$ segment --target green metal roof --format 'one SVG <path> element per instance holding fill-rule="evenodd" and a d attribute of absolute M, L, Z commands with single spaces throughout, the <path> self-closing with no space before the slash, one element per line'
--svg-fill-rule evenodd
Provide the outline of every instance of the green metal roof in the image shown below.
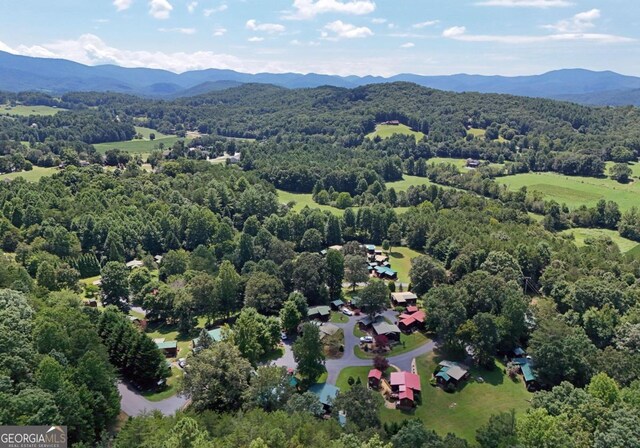
<path fill-rule="evenodd" d="M 177 341 L 165 341 L 163 342 L 156 342 L 157 347 L 162 350 L 166 349 L 177 348 Z"/>
<path fill-rule="evenodd" d="M 536 380 L 536 376 L 532 370 L 530 365 L 527 363 L 528 364 L 521 365 L 521 368 L 524 379 L 527 382 L 534 381 Z"/>
<path fill-rule="evenodd" d="M 340 390 L 339 388 L 333 385 L 326 383 L 318 383 L 313 385 L 309 389 L 309 391 L 315 394 L 319 397 L 320 401 L 323 405 L 330 405 L 337 395 Z"/>

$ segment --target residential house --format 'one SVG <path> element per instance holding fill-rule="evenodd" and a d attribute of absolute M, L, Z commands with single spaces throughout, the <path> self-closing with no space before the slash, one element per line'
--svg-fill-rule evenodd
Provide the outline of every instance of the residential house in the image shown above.
<path fill-rule="evenodd" d="M 327 321 L 330 316 L 330 311 L 331 311 L 329 306 L 315 306 L 317 307 L 312 307 L 308 309 L 308 319 L 318 319 L 322 321 Z"/>
<path fill-rule="evenodd" d="M 316 383 L 309 388 L 309 392 L 313 393 L 318 396 L 320 401 L 323 406 L 326 413 L 330 413 L 333 402 L 341 389 L 333 385 L 326 383 Z"/>
<path fill-rule="evenodd" d="M 162 351 L 165 356 L 169 358 L 173 358 L 177 357 L 178 351 L 177 341 L 167 341 L 163 338 L 158 338 L 154 340 L 158 349 Z"/>
<path fill-rule="evenodd" d="M 416 306 L 418 297 L 414 293 L 408 292 L 392 292 L 391 295 L 394 306 Z"/>
<path fill-rule="evenodd" d="M 373 389 L 378 389 L 379 386 L 382 379 L 382 375 L 383 375 L 381 371 L 377 369 L 372 369 L 369 371 L 368 378 L 368 382 L 369 386 Z"/>
<path fill-rule="evenodd" d="M 404 372 L 392 372 L 390 376 L 390 385 L 393 393 L 398 395 L 398 402 L 397 407 L 402 408 L 412 408 L 415 406 L 416 396 L 421 393 L 421 388 L 420 377 L 416 374 L 402 371 Z"/>
<path fill-rule="evenodd" d="M 399 341 L 401 332 L 397 325 L 388 323 L 383 319 L 379 316 L 381 318 L 372 323 L 373 332 L 377 335 L 382 335 L 386 336 L 390 340 Z"/>
<path fill-rule="evenodd" d="M 216 329 L 208 330 L 207 333 L 213 342 L 218 342 L 222 341 L 222 329 L 220 328 L 214 328 Z M 199 337 L 195 337 L 191 342 L 193 351 L 194 350 L 195 350 L 197 346 L 199 341 Z"/>
<path fill-rule="evenodd" d="M 481 162 L 478 160 L 470 158 L 469 157 L 466 161 L 466 166 L 469 168 L 477 168 L 480 166 Z"/>
<path fill-rule="evenodd" d="M 332 336 L 336 334 L 340 329 L 339 327 L 334 324 L 330 323 L 324 323 L 318 327 L 320 332 L 320 338 L 321 340 L 328 336 Z"/>
<path fill-rule="evenodd" d="M 398 326 L 402 331 L 406 333 L 410 333 L 416 330 L 424 329 L 426 315 L 424 311 L 418 311 L 411 314 L 405 313 L 399 315 L 398 320 Z"/>
<path fill-rule="evenodd" d="M 145 266 L 144 265 L 144 263 L 140 260 L 135 259 L 126 263 L 126 265 L 129 269 L 133 269 L 137 268 Z"/>
<path fill-rule="evenodd" d="M 345 305 L 343 301 L 340 299 L 336 299 L 338 300 L 335 300 L 330 303 L 331 308 L 335 310 L 338 310 Z"/>
<path fill-rule="evenodd" d="M 531 392 L 535 391 L 539 389 L 539 384 L 535 373 L 533 367 L 533 360 L 527 357 L 523 357 L 521 358 L 514 358 L 512 361 L 513 363 L 518 365 L 522 374 L 527 390 Z"/>
<path fill-rule="evenodd" d="M 394 270 L 387 266 L 376 266 L 373 270 L 373 271 L 376 276 L 377 277 L 381 279 L 392 280 L 396 280 L 397 278 L 397 271 Z"/>
<path fill-rule="evenodd" d="M 470 374 L 468 368 L 462 364 L 449 361 L 441 361 L 435 375 L 436 380 L 439 385 L 449 388 L 457 387 L 460 382 L 468 378 Z"/>

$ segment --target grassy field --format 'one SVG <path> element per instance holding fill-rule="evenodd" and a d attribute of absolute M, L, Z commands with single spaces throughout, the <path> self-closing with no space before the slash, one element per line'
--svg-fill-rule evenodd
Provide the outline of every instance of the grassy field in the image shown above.
<path fill-rule="evenodd" d="M 409 283 L 409 273 L 411 266 L 411 260 L 421 254 L 418 252 L 409 248 L 403 247 L 392 247 L 390 258 L 391 267 L 398 272 L 398 281 L 402 283 Z"/>
<path fill-rule="evenodd" d="M 486 134 L 486 130 L 477 128 L 472 128 L 467 130 L 467 134 L 471 134 L 472 135 L 476 138 L 484 138 L 485 134 Z M 499 136 L 497 140 L 497 141 L 501 143 L 506 142 L 506 140 L 501 136 Z"/>
<path fill-rule="evenodd" d="M 600 199 L 611 200 L 617 202 L 622 211 L 640 203 L 640 182 L 621 184 L 608 178 L 599 178 L 566 176 L 561 174 L 545 172 L 546 173 L 527 173 L 497 178 L 498 182 L 507 185 L 510 190 L 518 190 L 525 185 L 529 191 L 538 191 L 544 195 L 545 199 L 554 200 L 561 204 L 565 203 L 571 208 L 576 208 L 581 205 L 594 206 Z"/>
<path fill-rule="evenodd" d="M 277 190 L 280 202 L 286 204 L 292 201 L 296 202 L 293 208 L 294 211 L 299 212 L 306 206 L 312 209 L 319 209 L 324 211 L 328 211 L 338 216 L 342 216 L 344 214 L 344 210 L 326 205 L 320 205 L 313 201 L 312 194 L 298 193 L 293 193 L 282 190 Z M 354 211 L 358 208 L 357 207 L 353 207 Z"/>
<path fill-rule="evenodd" d="M 605 229 L 577 228 L 573 228 L 561 232 L 562 235 L 573 235 L 575 244 L 579 247 L 582 247 L 588 244 L 588 239 L 595 239 L 605 237 L 610 238 L 619 248 L 622 253 L 628 252 L 639 246 L 640 246 L 640 243 L 621 237 L 617 231 Z"/>
<path fill-rule="evenodd" d="M 450 158 L 436 157 L 427 160 L 427 164 L 453 164 L 461 171 L 466 169 L 466 160 L 468 159 L 462 158 Z M 504 168 L 505 164 L 491 163 L 490 162 L 489 167 Z"/>
<path fill-rule="evenodd" d="M 399 355 L 415 349 L 429 342 L 429 338 L 420 332 L 415 332 L 409 335 L 401 332 L 400 339 L 400 344 L 395 345 L 385 356 L 389 357 Z M 359 359 L 372 359 L 377 355 L 372 353 L 363 351 L 359 346 L 354 347 L 354 352 Z"/>
<path fill-rule="evenodd" d="M 150 140 L 150 135 L 151 133 L 155 134 L 155 140 L 167 138 L 171 137 L 175 137 L 175 135 L 168 135 L 147 127 L 135 126 L 135 132 L 142 135 L 144 140 Z"/>
<path fill-rule="evenodd" d="M 57 171 L 57 167 L 49 167 L 49 168 L 34 166 L 31 171 L 26 171 L 4 174 L 0 175 L 0 180 L 9 179 L 14 179 L 18 177 L 21 177 L 30 182 L 36 182 L 43 177 L 52 175 Z"/>
<path fill-rule="evenodd" d="M 387 189 L 394 188 L 397 192 L 402 191 L 406 191 L 410 186 L 427 185 L 432 185 L 428 178 L 424 177 L 413 176 L 405 174 L 403 176 L 403 180 L 391 182 L 386 183 Z"/>
<path fill-rule="evenodd" d="M 64 111 L 65 109 L 51 107 L 49 106 L 34 106 L 16 105 L 15 107 L 11 107 L 7 104 L 3 105 L 0 105 L 0 115 L 12 115 L 23 116 L 36 115 L 51 116 L 56 114 L 61 111 Z"/>
<path fill-rule="evenodd" d="M 492 414 L 503 412 L 513 409 L 521 413 L 529 407 L 529 401 L 532 396 L 526 389 L 521 378 L 513 381 L 503 372 L 504 366 L 497 363 L 497 368 L 491 371 L 475 368 L 471 368 L 471 378 L 454 393 L 448 393 L 437 387 L 431 386 L 429 381 L 437 363 L 433 353 L 417 359 L 417 367 L 421 378 L 422 402 L 414 412 L 406 412 L 382 407 L 380 412 L 382 421 L 400 421 L 416 417 L 422 420 L 428 428 L 432 428 L 441 435 L 451 432 L 473 443 L 476 430 L 481 426 L 487 423 Z M 481 383 L 473 379 L 482 377 L 485 381 Z"/>
<path fill-rule="evenodd" d="M 414 131 L 406 125 L 401 124 L 399 125 L 377 125 L 375 131 L 365 136 L 370 139 L 374 139 L 375 137 L 379 137 L 383 139 L 390 138 L 393 134 L 410 135 L 414 135 L 417 141 L 421 140 L 424 136 L 423 132 L 418 132 Z"/>
<path fill-rule="evenodd" d="M 640 163 L 635 162 L 637 163 L 628 163 L 628 166 L 631 168 L 632 172 L 632 177 L 639 178 L 640 178 Z M 609 161 L 610 162 L 606 162 L 605 174 L 607 175 L 609 174 L 609 170 L 614 164 L 615 166 L 615 162 Z"/>
<path fill-rule="evenodd" d="M 135 154 L 143 154 L 152 152 L 154 149 L 158 149 L 161 142 L 163 144 L 165 149 L 170 149 L 174 143 L 181 139 L 175 136 L 168 136 L 170 137 L 158 138 L 152 141 L 150 140 L 134 140 L 123 142 L 115 142 L 95 144 L 94 146 L 99 153 L 104 153 L 111 149 L 117 148 L 123 151 Z M 186 138 L 185 141 L 190 140 Z"/>

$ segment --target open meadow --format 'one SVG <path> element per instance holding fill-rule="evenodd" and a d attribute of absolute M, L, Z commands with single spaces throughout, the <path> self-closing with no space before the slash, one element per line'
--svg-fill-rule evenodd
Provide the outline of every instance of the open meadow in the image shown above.
<path fill-rule="evenodd" d="M 13 179 L 21 177 L 30 182 L 36 182 L 45 176 L 49 176 L 57 172 L 57 167 L 43 167 L 33 166 L 33 169 L 29 171 L 24 171 L 4 174 L 0 175 L 0 180 L 9 179 Z"/>
<path fill-rule="evenodd" d="M 51 116 L 57 114 L 58 112 L 66 110 L 66 109 L 52 107 L 50 106 L 35 106 L 17 105 L 13 107 L 7 104 L 3 105 L 0 105 L 0 115 L 8 115 L 25 116 L 36 115 Z"/>
<path fill-rule="evenodd" d="M 626 253 L 640 246 L 640 243 L 621 237 L 618 231 L 606 229 L 578 228 L 571 229 L 567 229 L 559 233 L 562 235 L 566 235 L 573 236 L 574 242 L 579 248 L 589 244 L 591 240 L 608 237 L 617 245 L 622 253 Z"/>
<path fill-rule="evenodd" d="M 418 132 L 413 130 L 407 126 L 402 124 L 396 125 L 378 124 L 376 127 L 375 131 L 368 134 L 365 138 L 373 139 L 377 137 L 384 139 L 389 138 L 394 134 L 409 135 L 414 135 L 417 141 L 419 141 L 426 135 L 421 132 Z"/>

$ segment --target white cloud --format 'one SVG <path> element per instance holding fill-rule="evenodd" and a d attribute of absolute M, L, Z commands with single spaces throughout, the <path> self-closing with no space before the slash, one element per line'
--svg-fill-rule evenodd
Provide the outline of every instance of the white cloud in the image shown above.
<path fill-rule="evenodd" d="M 358 15 L 365 15 L 373 12 L 376 8 L 375 3 L 371 0 L 304 0 L 294 0 L 293 6 L 295 12 L 287 14 L 283 18 L 294 20 L 304 20 L 311 19 L 321 14 L 330 13 L 334 13 Z"/>
<path fill-rule="evenodd" d="M 227 32 L 228 30 L 225 28 L 219 27 L 221 28 L 218 28 L 214 29 L 213 34 L 213 36 L 217 37 L 224 36 Z"/>
<path fill-rule="evenodd" d="M 160 20 L 168 19 L 172 10 L 173 10 L 173 6 L 169 2 L 168 0 L 149 0 L 149 14 L 153 17 Z"/>
<path fill-rule="evenodd" d="M 228 7 L 226 4 L 223 4 L 219 6 L 218 7 L 206 9 L 202 12 L 205 17 L 208 17 L 216 13 L 227 11 Z"/>
<path fill-rule="evenodd" d="M 460 41 L 473 42 L 482 42 L 512 44 L 531 44 L 551 42 L 574 41 L 587 41 L 597 43 L 615 43 L 634 42 L 635 39 L 608 34 L 590 33 L 581 33 L 577 32 L 571 33 L 563 33 L 544 35 L 479 35 L 467 34 L 466 27 L 454 26 L 443 31 L 442 36 L 448 38 Z"/>
<path fill-rule="evenodd" d="M 187 5 L 187 9 L 189 13 L 193 13 L 197 7 L 198 6 L 198 2 L 196 1 L 192 1 Z"/>
<path fill-rule="evenodd" d="M 572 2 L 565 0 L 486 0 L 475 3 L 479 6 L 515 7 L 547 8 L 558 7 L 565 7 L 573 5 Z"/>
<path fill-rule="evenodd" d="M 129 8 L 133 2 L 133 0 L 113 0 L 113 4 L 118 12 L 123 11 Z"/>
<path fill-rule="evenodd" d="M 399 47 L 404 48 L 411 48 L 415 47 L 415 44 L 411 42 L 408 42 L 403 44 Z"/>
<path fill-rule="evenodd" d="M 323 37 L 332 39 L 339 38 L 362 38 L 372 36 L 373 32 L 367 27 L 358 27 L 354 25 L 342 22 L 341 19 L 327 24 L 324 28 Z M 328 31 L 334 33 L 334 37 L 330 37 Z"/>
<path fill-rule="evenodd" d="M 419 29 L 427 27 L 433 26 L 439 23 L 439 20 L 432 20 L 430 21 L 426 21 L 414 24 L 414 25 L 411 26 L 414 28 Z"/>
<path fill-rule="evenodd" d="M 575 15 L 569 19 L 562 20 L 554 24 L 542 26 L 543 28 L 550 29 L 561 33 L 574 32 L 581 32 L 586 30 L 595 26 L 594 21 L 602 17 L 599 9 L 593 9 L 588 11 L 582 12 Z"/>
<path fill-rule="evenodd" d="M 168 33 L 179 33 L 188 35 L 192 35 L 196 33 L 196 29 L 194 28 L 159 28 L 158 31 Z"/>
<path fill-rule="evenodd" d="M 370 21 L 374 24 L 383 24 L 387 22 L 387 19 L 381 18 L 374 18 Z"/>
<path fill-rule="evenodd" d="M 250 30 L 253 31 L 265 32 L 270 34 L 277 33 L 282 33 L 287 29 L 283 25 L 279 24 L 269 23 L 265 23 L 259 24 L 255 19 L 251 19 L 246 22 L 245 27 Z"/>
<path fill-rule="evenodd" d="M 247 39 L 249 40 L 247 41 L 252 42 L 260 42 L 264 41 L 264 38 L 262 37 L 254 37 L 256 36 Z"/>

